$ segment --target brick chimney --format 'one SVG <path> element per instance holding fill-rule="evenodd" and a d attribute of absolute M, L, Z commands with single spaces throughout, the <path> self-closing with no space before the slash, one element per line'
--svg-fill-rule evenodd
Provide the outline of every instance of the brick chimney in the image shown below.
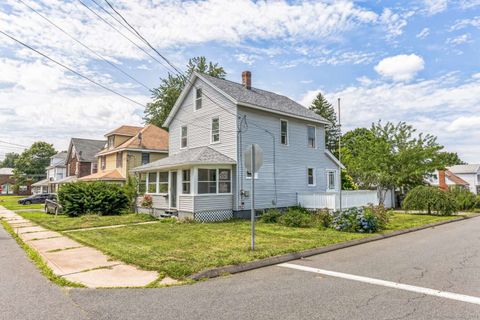
<path fill-rule="evenodd" d="M 446 182 L 446 175 L 445 170 L 438 170 L 438 174 L 439 188 L 443 190 L 448 190 L 448 186 Z"/>
<path fill-rule="evenodd" d="M 249 71 L 243 71 L 242 74 L 242 85 L 247 89 L 251 89 L 251 72 Z"/>

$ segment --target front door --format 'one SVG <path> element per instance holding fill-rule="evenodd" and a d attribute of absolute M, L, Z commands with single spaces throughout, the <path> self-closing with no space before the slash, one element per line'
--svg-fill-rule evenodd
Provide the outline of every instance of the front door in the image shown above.
<path fill-rule="evenodd" d="M 170 187 L 170 207 L 173 208 L 177 208 L 177 172 L 172 172 L 174 171 L 170 172 L 170 182 L 171 180 Z"/>

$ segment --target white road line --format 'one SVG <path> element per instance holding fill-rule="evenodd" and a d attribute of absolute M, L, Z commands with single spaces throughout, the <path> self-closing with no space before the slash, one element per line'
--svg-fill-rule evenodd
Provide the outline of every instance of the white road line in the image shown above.
<path fill-rule="evenodd" d="M 277 266 L 293 269 L 315 273 L 324 275 L 356 281 L 392 288 L 396 289 L 409 291 L 428 295 L 450 299 L 480 305 L 480 297 L 477 297 L 454 293 L 427 288 L 410 285 L 394 282 L 382 280 L 366 277 L 332 271 L 315 268 L 299 265 L 287 263 L 282 263 Z"/>

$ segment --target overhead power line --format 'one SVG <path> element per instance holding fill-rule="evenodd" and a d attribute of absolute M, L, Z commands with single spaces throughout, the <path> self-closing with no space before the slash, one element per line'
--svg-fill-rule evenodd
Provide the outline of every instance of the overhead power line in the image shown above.
<path fill-rule="evenodd" d="M 22 147 L 28 148 L 28 146 L 17 144 L 6 141 L 0 140 L 0 143 L 8 144 L 13 146 Z"/>
<path fill-rule="evenodd" d="M 56 60 L 41 52 L 27 44 L 4 32 L 4 31 L 0 30 L 0 33 L 6 36 L 12 40 L 33 51 L 47 59 L 52 62 L 64 68 L 82 78 L 102 88 L 131 102 L 140 106 L 145 107 L 145 105 L 126 96 L 114 90 L 109 88 L 102 84 L 82 74 L 67 66 Z"/>

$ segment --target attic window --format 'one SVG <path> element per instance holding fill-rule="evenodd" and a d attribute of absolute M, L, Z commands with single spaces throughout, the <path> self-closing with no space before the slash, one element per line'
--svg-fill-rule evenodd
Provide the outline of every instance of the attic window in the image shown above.
<path fill-rule="evenodd" d="M 202 88 L 196 88 L 195 103 L 195 110 L 197 110 L 201 109 L 202 105 Z"/>
<path fill-rule="evenodd" d="M 110 136 L 109 138 L 108 136 L 108 148 L 113 148 L 114 146 L 114 138 L 115 138 L 114 136 Z"/>

